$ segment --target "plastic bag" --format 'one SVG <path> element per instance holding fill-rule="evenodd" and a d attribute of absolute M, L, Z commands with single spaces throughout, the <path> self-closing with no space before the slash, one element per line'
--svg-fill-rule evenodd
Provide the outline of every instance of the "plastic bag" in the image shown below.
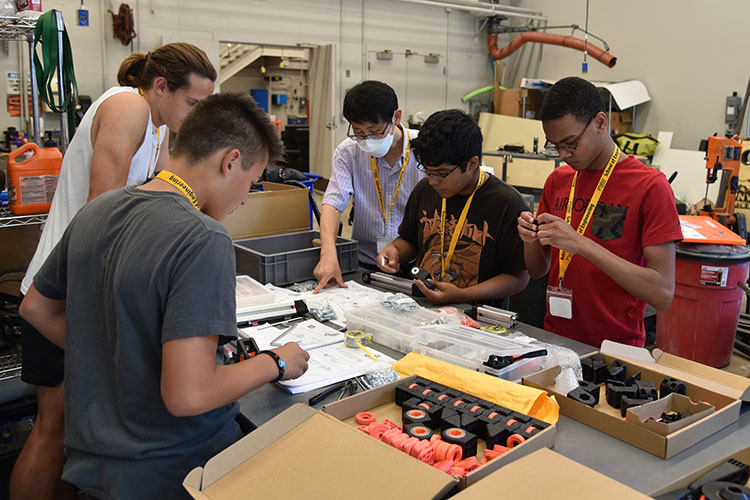
<path fill-rule="evenodd" d="M 326 298 L 308 298 L 306 300 L 306 304 L 310 313 L 320 322 L 331 321 L 338 319 L 338 316 Z"/>
<path fill-rule="evenodd" d="M 0 16 L 11 17 L 15 17 L 18 13 L 15 0 L 3 0 L 0 6 Z"/>
<path fill-rule="evenodd" d="M 381 305 L 386 308 L 396 311 L 403 312 L 413 311 L 419 309 L 420 307 L 414 299 L 402 293 L 395 294 L 389 294 L 380 299 Z"/>

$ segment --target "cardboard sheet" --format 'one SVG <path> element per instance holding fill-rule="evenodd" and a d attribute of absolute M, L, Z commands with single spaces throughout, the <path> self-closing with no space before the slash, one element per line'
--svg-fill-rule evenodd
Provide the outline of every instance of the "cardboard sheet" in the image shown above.
<path fill-rule="evenodd" d="M 647 496 L 553 451 L 545 448 L 536 451 L 505 466 L 477 483 L 464 490 L 452 498 L 458 500 L 468 500 L 498 498 L 517 499 L 545 499 L 568 500 L 593 499 L 648 500 Z"/>
<path fill-rule="evenodd" d="M 397 362 L 393 364 L 393 369 L 402 377 L 417 375 L 458 390 L 516 410 L 549 423 L 556 423 L 559 416 L 559 407 L 554 397 L 547 395 L 544 391 L 514 383 L 495 377 L 457 366 L 412 352 Z"/>

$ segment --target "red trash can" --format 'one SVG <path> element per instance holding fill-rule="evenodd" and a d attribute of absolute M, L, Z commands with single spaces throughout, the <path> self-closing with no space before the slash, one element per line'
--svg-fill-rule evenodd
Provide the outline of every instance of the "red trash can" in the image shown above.
<path fill-rule="evenodd" d="M 721 245 L 678 243 L 676 247 L 676 281 L 674 298 L 669 308 L 657 314 L 656 344 L 661 350 L 714 367 L 725 367 L 731 359 L 743 293 L 736 283 L 746 281 L 750 259 L 750 249 L 743 245 Z"/>

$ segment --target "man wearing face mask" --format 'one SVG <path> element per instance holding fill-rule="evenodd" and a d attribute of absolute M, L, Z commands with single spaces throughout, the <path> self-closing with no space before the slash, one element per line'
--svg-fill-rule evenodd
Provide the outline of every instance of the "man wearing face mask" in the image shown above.
<path fill-rule="evenodd" d="M 314 273 L 319 282 L 315 293 L 328 286 L 337 285 L 345 287 L 337 257 L 335 245 L 341 214 L 346 208 L 350 198 L 356 208 L 352 237 L 358 241 L 360 266 L 376 270 L 376 257 L 397 235 L 409 195 L 422 176 L 409 144 L 417 135 L 417 131 L 408 129 L 401 124 L 402 112 L 398 107 L 397 96 L 391 87 L 379 81 L 365 81 L 348 90 L 344 99 L 343 114 L 349 123 L 348 136 L 334 151 L 332 175 L 323 200 L 320 223 L 321 241 L 321 257 Z"/>

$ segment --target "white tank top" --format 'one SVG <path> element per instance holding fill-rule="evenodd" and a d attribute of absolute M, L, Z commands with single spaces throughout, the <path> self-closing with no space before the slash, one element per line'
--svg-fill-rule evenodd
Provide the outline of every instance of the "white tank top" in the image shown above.
<path fill-rule="evenodd" d="M 118 93 L 129 92 L 138 94 L 138 89 L 131 87 L 112 87 L 97 99 L 86 112 L 64 155 L 60 175 L 47 220 L 42 232 L 40 240 L 21 285 L 21 293 L 26 294 L 33 281 L 33 278 L 60 239 L 71 220 L 87 201 L 89 190 L 93 147 L 91 141 L 91 129 L 98 107 L 108 98 Z M 158 158 L 159 148 L 167 133 L 165 124 L 158 128 L 153 125 L 149 108 L 149 118 L 142 144 L 131 160 L 126 185 L 140 184 L 153 174 Z"/>

